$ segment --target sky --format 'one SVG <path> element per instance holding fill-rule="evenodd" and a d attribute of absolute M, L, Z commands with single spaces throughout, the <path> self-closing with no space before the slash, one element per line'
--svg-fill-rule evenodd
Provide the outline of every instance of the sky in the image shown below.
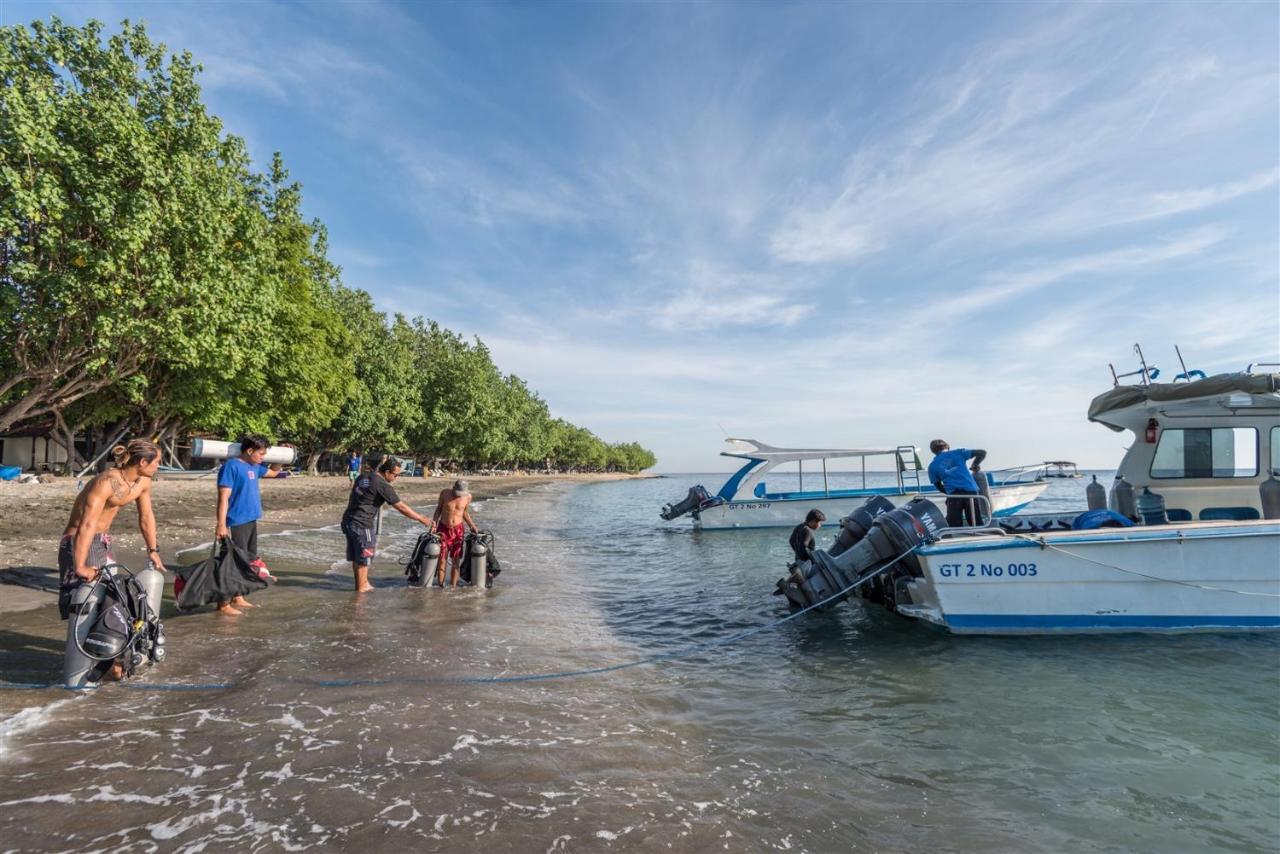
<path fill-rule="evenodd" d="M 1089 400 L 1112 386 L 1109 362 L 1122 372 L 1136 368 L 1135 342 L 1168 378 L 1179 371 L 1175 344 L 1190 368 L 1218 373 L 1280 358 L 1280 3 L 397 3 L 373 2 L 32 3 L 0 0 L 5 25 L 56 15 L 70 22 L 140 20 L 172 50 L 189 50 L 202 65 L 205 102 L 264 168 L 276 150 L 304 189 L 304 212 L 325 222 L 346 284 L 369 291 L 384 311 L 425 316 L 488 344 L 500 369 L 523 377 L 560 415 L 610 441 L 639 441 L 659 456 L 658 471 L 721 471 L 737 467 L 719 456 L 726 434 L 786 447 L 925 447 L 932 438 L 989 450 L 988 469 L 1055 458 L 1114 468 L 1130 438 L 1085 420 Z"/>

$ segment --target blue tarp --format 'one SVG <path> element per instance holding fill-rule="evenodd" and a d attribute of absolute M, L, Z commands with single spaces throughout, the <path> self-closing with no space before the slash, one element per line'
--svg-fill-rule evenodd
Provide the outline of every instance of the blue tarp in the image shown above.
<path fill-rule="evenodd" d="M 0 466 L 0 481 L 8 481 L 17 479 L 23 470 L 17 466 Z"/>
<path fill-rule="evenodd" d="M 1077 516 L 1072 524 L 1072 530 L 1088 530 L 1103 527 L 1128 527 L 1133 526 L 1133 522 L 1124 516 L 1109 509 L 1098 509 L 1088 511 Z"/>

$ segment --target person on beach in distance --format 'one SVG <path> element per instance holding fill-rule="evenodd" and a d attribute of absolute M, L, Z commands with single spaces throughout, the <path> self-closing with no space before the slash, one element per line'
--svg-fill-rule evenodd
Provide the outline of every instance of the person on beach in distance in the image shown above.
<path fill-rule="evenodd" d="M 979 472 L 981 462 L 985 459 L 987 452 L 981 449 L 967 449 L 963 448 L 952 450 L 946 440 L 936 439 L 930 443 L 930 450 L 935 456 L 928 468 L 929 479 L 938 491 L 947 495 L 946 506 L 947 523 L 950 527 L 971 526 L 981 524 L 983 520 L 983 512 L 976 500 L 950 496 L 978 496 L 980 491 L 973 475 Z M 964 462 L 974 460 L 967 470 Z"/>
<path fill-rule="evenodd" d="M 358 479 L 361 473 L 362 463 L 363 459 L 359 451 L 355 450 L 350 450 L 348 456 L 348 473 L 349 481 L 353 483 Z"/>
<path fill-rule="evenodd" d="M 377 520 L 384 504 L 390 505 L 403 515 L 434 530 L 434 522 L 419 514 L 400 498 L 391 485 L 400 475 L 401 465 L 398 459 L 388 456 L 377 466 L 377 470 L 364 473 L 357 478 L 351 490 L 348 504 L 341 521 L 341 529 L 346 538 L 346 558 L 352 562 L 356 592 L 368 592 L 375 589 L 368 579 L 369 566 L 376 550 Z"/>
<path fill-rule="evenodd" d="M 457 586 L 467 526 L 474 533 L 479 531 L 468 509 L 472 499 L 467 481 L 459 479 L 451 487 L 441 491 L 433 517 L 441 540 L 441 554 L 437 572 L 440 586 L 445 586 L 446 563 L 451 563 L 450 586 Z"/>
<path fill-rule="evenodd" d="M 789 545 L 793 550 L 795 562 L 811 561 L 813 550 L 816 544 L 814 533 L 826 519 L 825 514 L 816 508 L 809 511 L 804 522 L 794 528 L 789 540 Z"/>
<path fill-rule="evenodd" d="M 59 545 L 58 562 L 60 579 L 59 608 L 62 619 L 68 619 L 72 594 L 78 585 L 93 582 L 102 566 L 115 562 L 111 550 L 111 526 L 120 509 L 130 503 L 137 503 L 139 526 L 150 563 L 162 572 L 166 571 L 158 550 L 155 518 L 151 502 L 152 481 L 161 461 L 160 451 L 154 444 L 140 439 L 111 449 L 116 466 L 96 476 L 76 497 Z M 108 673 L 108 678 L 119 679 L 122 673 L 121 666 L 117 661 Z"/>
<path fill-rule="evenodd" d="M 216 538 L 230 537 L 235 546 L 247 553 L 255 569 L 269 580 L 273 580 L 259 556 L 257 544 L 257 521 L 262 515 L 259 479 L 287 477 L 288 471 L 273 470 L 262 464 L 269 443 L 261 435 L 243 435 L 239 440 L 241 451 L 239 457 L 224 462 L 220 468 L 217 483 Z M 237 615 L 244 613 L 239 608 L 254 607 L 244 596 L 239 595 L 230 600 L 218 602 L 218 612 L 229 615 Z"/>

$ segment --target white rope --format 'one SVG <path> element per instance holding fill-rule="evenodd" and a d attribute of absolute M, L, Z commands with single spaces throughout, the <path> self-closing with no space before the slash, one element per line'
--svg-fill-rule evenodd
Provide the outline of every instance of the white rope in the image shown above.
<path fill-rule="evenodd" d="M 1122 572 L 1143 577 L 1155 581 L 1185 586 L 1208 591 L 1219 592 L 1224 592 L 1247 596 L 1259 596 L 1273 598 L 1280 598 L 1280 594 L 1274 593 L 1244 591 L 1198 584 L 1155 576 L 1089 558 L 1047 542 L 1041 538 L 1031 536 L 1024 534 L 1015 534 L 1015 538 L 1034 543 L 1041 547 L 1057 551 L 1079 560 Z"/>

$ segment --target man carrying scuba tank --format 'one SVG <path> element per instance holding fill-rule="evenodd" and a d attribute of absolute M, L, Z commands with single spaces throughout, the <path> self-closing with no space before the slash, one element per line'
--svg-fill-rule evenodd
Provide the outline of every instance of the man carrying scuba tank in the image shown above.
<path fill-rule="evenodd" d="M 156 524 L 151 501 L 152 482 L 161 462 L 160 450 L 152 443 L 140 439 L 112 448 L 116 466 L 96 476 L 78 495 L 59 545 L 58 559 L 60 579 L 59 609 L 63 620 L 70 617 L 78 588 L 94 583 L 103 567 L 115 563 L 111 550 L 111 527 L 120 509 L 131 503 L 137 504 L 140 531 L 146 548 L 150 567 L 157 572 L 148 580 L 147 593 L 152 609 L 158 613 L 165 568 L 157 546 Z M 123 669 L 117 661 L 107 675 L 118 679 Z"/>

